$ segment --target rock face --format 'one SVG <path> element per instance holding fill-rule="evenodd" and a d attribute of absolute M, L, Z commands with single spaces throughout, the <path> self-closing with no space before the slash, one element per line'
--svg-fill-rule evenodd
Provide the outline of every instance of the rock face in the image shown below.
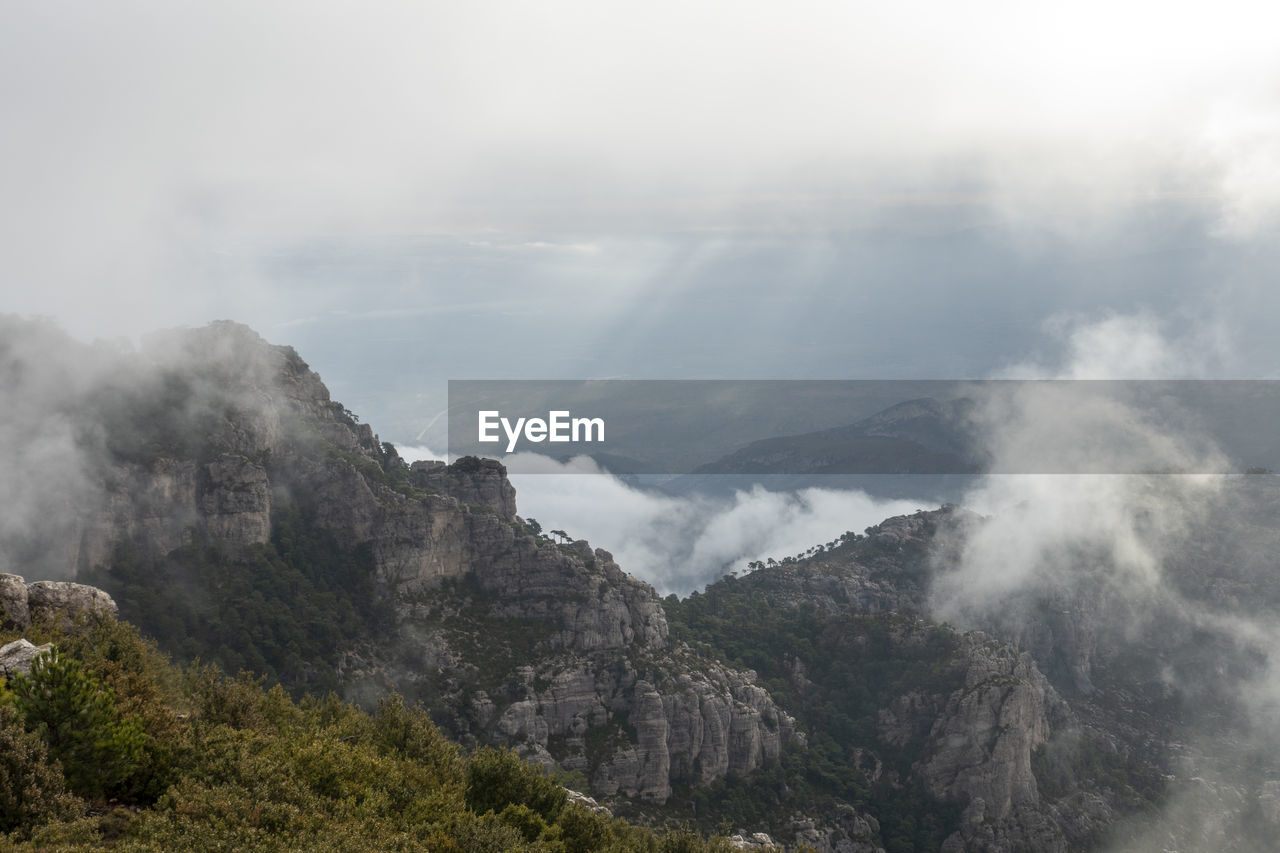
<path fill-rule="evenodd" d="M 1043 809 L 1031 763 L 1032 752 L 1049 740 L 1051 715 L 1066 716 L 1070 713 L 1030 658 L 977 632 L 963 636 L 962 653 L 967 663 L 964 687 L 951 695 L 929 734 L 937 747 L 920 769 L 927 786 L 938 798 L 968 803 L 963 818 L 963 828 L 946 841 L 949 849 L 1065 851 L 1068 846 L 1062 832 Z"/>
<path fill-rule="evenodd" d="M 20 629 L 25 627 L 30 623 L 27 588 L 24 580 L 21 576 L 0 572 L 0 628 L 16 628 Z"/>
<path fill-rule="evenodd" d="M 625 795 L 661 803 L 670 796 L 672 782 L 704 783 L 732 774 L 746 774 L 779 755 L 783 747 L 797 741 L 793 720 L 775 706 L 765 690 L 751 683 L 749 676 L 700 661 L 664 661 L 637 668 L 624 663 L 601 674 L 584 659 L 578 667 L 519 667 L 515 683 L 498 695 L 499 706 L 490 694 L 472 694 L 471 718 L 478 727 L 487 726 L 489 738 L 514 747 L 536 762 L 588 773 L 592 790 L 604 796 Z"/>
<path fill-rule="evenodd" d="M 511 745 L 531 760 L 586 774 L 596 795 L 622 795 L 662 803 L 670 796 L 673 783 L 704 783 L 733 774 L 745 774 L 778 757 L 785 747 L 802 743 L 792 717 L 779 709 L 753 676 L 669 647 L 666 617 L 652 588 L 623 573 L 607 551 L 591 548 L 584 540 L 558 546 L 496 516 L 470 512 L 464 519 L 469 535 L 459 539 L 458 564 L 472 567 L 463 579 L 443 574 L 402 579 L 401 619 L 413 638 L 398 654 L 417 657 L 421 664 L 391 676 L 390 684 L 408 693 L 428 696 L 430 706 L 456 708 L 448 727 L 467 737 Z"/>
<path fill-rule="evenodd" d="M 924 614 L 927 610 L 930 567 L 934 558 L 934 543 L 940 532 L 949 532 L 965 522 L 972 514 L 954 507 L 945 507 L 939 510 L 918 512 L 908 516 L 893 517 L 866 530 L 866 535 L 856 537 L 864 543 L 857 560 L 847 560 L 837 552 L 823 553 L 799 562 L 783 563 L 749 576 L 761 589 L 781 592 L 792 605 L 807 604 L 829 613 L 855 612 L 865 614 L 888 613 Z"/>
<path fill-rule="evenodd" d="M 497 511 L 500 517 L 509 520 L 516 516 L 515 489 L 507 479 L 505 469 L 495 460 L 468 457 L 466 463 L 449 465 L 441 461 L 421 461 L 413 463 L 411 470 L 425 487 L 436 487 L 441 492 L 451 495 L 463 503 L 487 506 Z"/>
<path fill-rule="evenodd" d="M 803 697 L 815 695 L 820 703 L 839 699 L 813 680 L 832 677 L 824 657 L 855 661 L 866 648 L 877 648 L 870 672 L 884 673 L 874 662 L 900 659 L 907 667 L 927 653 L 932 663 L 878 709 L 875 739 L 859 744 L 851 758 L 873 785 L 918 783 L 929 798 L 963 808 L 958 827 L 944 840 L 948 851 L 1068 850 L 1072 842 L 1064 825 L 1076 820 L 1082 809 L 1042 797 L 1032 761 L 1056 733 L 1073 732 L 1080 724 L 1029 654 L 981 632 L 959 633 L 926 620 L 928 579 L 940 534 L 949 534 L 972 517 L 959 509 L 947 508 L 887 520 L 861 536 L 847 537 L 842 545 L 805 560 L 764 568 L 735 581 L 726 595 L 770 602 L 772 606 L 802 611 L 810 608 L 826 614 L 826 630 L 816 636 L 812 657 L 788 661 L 781 673 Z M 815 823 L 804 841 L 819 849 L 837 849 L 838 831 L 832 824 Z M 1088 836 L 1098 825 L 1086 819 L 1073 837 Z"/>
<path fill-rule="evenodd" d="M 822 824 L 810 817 L 799 815 L 792 819 L 791 828 L 797 845 L 806 845 L 822 853 L 884 853 L 884 849 L 874 842 L 881 829 L 874 817 L 860 814 L 846 805 L 834 826 Z"/>
<path fill-rule="evenodd" d="M 59 618 L 70 619 L 79 613 L 116 618 L 117 607 L 113 599 L 103 590 L 88 585 L 66 582 L 41 581 L 27 585 L 29 611 L 32 618 Z"/>
<path fill-rule="evenodd" d="M 514 490 L 500 463 L 474 458 L 407 465 L 338 402 L 292 348 L 272 346 L 244 326 L 219 323 L 153 337 L 127 365 L 129 376 L 81 400 L 93 426 L 79 433 L 93 487 L 66 534 L 40 544 L 41 564 L 23 570 L 61 577 L 118 577 L 105 569 L 117 563 L 149 566 L 215 551 L 223 559 L 257 565 L 281 517 L 323 530 L 344 553 L 365 549 L 372 558 L 373 596 L 395 616 L 375 643 L 347 650 L 342 674 L 353 695 L 370 698 L 390 688 L 429 700 L 459 737 L 514 745 L 530 758 L 584 773 L 593 793 L 665 801 L 676 782 L 700 783 L 752 771 L 800 741 L 794 722 L 750 675 L 669 647 L 666 617 L 654 589 L 624 573 L 609 553 L 581 541 L 555 545 L 518 519 Z M 89 587 L 67 582 L 24 585 L 19 577 L 0 576 L 0 612 L 9 627 L 49 613 L 116 612 L 109 595 Z M 146 585 L 147 572 L 134 570 L 129 583 Z"/>

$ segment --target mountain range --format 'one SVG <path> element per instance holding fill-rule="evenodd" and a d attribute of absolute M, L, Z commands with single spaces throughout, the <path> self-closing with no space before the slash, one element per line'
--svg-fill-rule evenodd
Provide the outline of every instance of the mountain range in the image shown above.
<path fill-rule="evenodd" d="M 298 694 L 332 691 L 368 708 L 393 691 L 422 706 L 463 747 L 506 746 L 632 821 L 766 833 L 779 844 L 850 853 L 917 850 L 1261 849 L 1280 825 L 1280 755 L 1266 723 L 1271 621 L 1280 608 L 1274 561 L 1280 503 L 1270 477 L 1234 478 L 1187 513 L 1144 588 L 1123 585 L 1116 551 L 1087 538 L 1062 543 L 1054 573 L 996 599 L 942 593 L 968 581 L 975 547 L 1003 534 L 1000 521 L 952 505 L 886 520 L 678 599 L 628 575 L 607 550 L 523 518 L 502 464 L 476 457 L 410 464 L 330 394 L 299 354 L 232 322 L 159 335 L 137 351 L 84 346 L 43 326 L 9 322 L 0 360 L 6 402 L 26 408 L 5 427 L 12 500 L 26 507 L 3 530 L 0 570 L 34 579 L 74 580 L 109 592 L 121 614 L 175 657 L 254 671 Z M 817 474 L 827 453 L 858 453 L 894 474 L 941 464 L 974 473 L 974 448 L 940 426 L 963 419 L 965 402 L 903 403 L 851 427 L 751 445 L 699 474 L 731 473 L 736 460 L 775 457 L 791 471 L 800 453 Z M 1148 492 L 1134 528 L 1162 533 L 1157 514 L 1181 497 Z"/>

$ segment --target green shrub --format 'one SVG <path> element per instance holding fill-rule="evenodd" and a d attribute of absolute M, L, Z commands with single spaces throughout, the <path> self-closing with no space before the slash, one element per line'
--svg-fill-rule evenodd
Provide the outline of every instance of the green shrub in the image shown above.
<path fill-rule="evenodd" d="M 23 835 L 36 825 L 52 820 L 69 819 L 80 810 L 80 803 L 65 791 L 65 784 L 58 765 L 49 763 L 45 744 L 37 735 L 26 731 L 18 714 L 11 705 L 0 704 L 0 833 L 16 831 Z"/>
<path fill-rule="evenodd" d="M 527 806 L 549 822 L 555 822 L 567 802 L 567 793 L 538 768 L 526 764 L 513 751 L 485 748 L 478 751 L 472 756 L 467 768 L 466 804 L 479 815 L 492 810 L 499 814 L 510 804 L 521 804 Z"/>
<path fill-rule="evenodd" d="M 61 763 L 68 786 L 76 793 L 90 797 L 99 797 L 113 792 L 139 768 L 146 737 L 140 722 L 136 717 L 122 718 L 116 707 L 114 693 L 85 671 L 78 660 L 59 654 L 56 647 L 52 654 L 41 656 L 34 661 L 29 675 L 17 675 L 12 680 L 15 704 L 28 729 L 37 733 L 48 747 L 50 755 Z"/>

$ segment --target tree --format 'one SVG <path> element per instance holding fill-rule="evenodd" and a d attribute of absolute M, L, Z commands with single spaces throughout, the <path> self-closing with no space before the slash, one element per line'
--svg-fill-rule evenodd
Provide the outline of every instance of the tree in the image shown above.
<path fill-rule="evenodd" d="M 501 815 L 509 805 L 524 805 L 548 822 L 555 822 L 567 803 L 567 792 L 541 770 L 524 763 L 513 751 L 483 748 L 472 756 L 467 768 L 465 797 L 468 806 L 479 815 L 491 810 Z"/>
<path fill-rule="evenodd" d="M 122 719 L 116 706 L 114 693 L 82 668 L 78 661 L 59 654 L 55 648 L 51 654 L 39 657 L 34 661 L 29 675 L 16 675 L 12 680 L 16 708 L 23 717 L 27 729 L 39 735 L 48 748 L 51 757 L 61 761 L 69 789 L 84 796 L 102 796 L 113 791 L 137 770 L 142 758 L 145 735 L 137 718 Z"/>

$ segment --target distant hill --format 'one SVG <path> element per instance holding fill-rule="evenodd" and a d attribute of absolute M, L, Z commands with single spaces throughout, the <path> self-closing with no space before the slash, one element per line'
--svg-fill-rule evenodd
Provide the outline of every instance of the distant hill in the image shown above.
<path fill-rule="evenodd" d="M 693 474 L 805 475 L 864 474 L 874 475 L 937 474 L 979 474 L 984 468 L 983 456 L 971 432 L 968 417 L 975 403 L 967 399 L 940 402 L 929 397 L 902 402 L 848 426 L 755 441 L 717 461 L 697 467 Z"/>

